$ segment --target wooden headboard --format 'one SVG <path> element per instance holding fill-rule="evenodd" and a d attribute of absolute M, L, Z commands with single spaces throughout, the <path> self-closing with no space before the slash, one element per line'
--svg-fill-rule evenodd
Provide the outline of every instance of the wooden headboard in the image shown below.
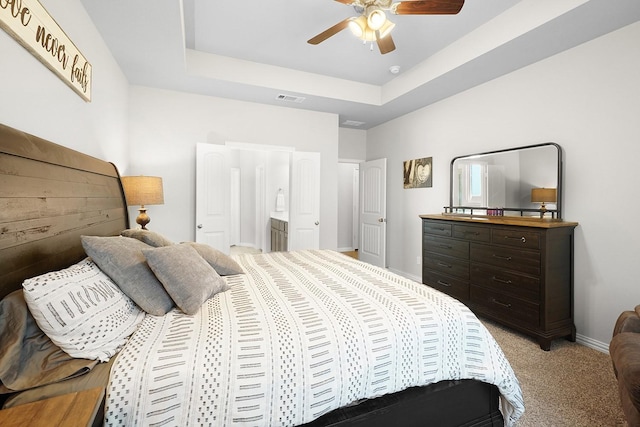
<path fill-rule="evenodd" d="M 81 153 L 0 124 L 0 298 L 21 287 L 23 280 L 46 272 L 62 269 L 86 257 L 80 241 L 80 235 L 116 235 L 129 226 L 128 214 L 119 174 L 115 165 Z"/>

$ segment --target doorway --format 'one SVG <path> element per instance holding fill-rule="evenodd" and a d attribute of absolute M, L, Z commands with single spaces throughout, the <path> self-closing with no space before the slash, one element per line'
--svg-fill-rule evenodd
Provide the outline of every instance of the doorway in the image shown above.
<path fill-rule="evenodd" d="M 359 163 L 354 161 L 340 161 L 338 165 L 338 208 L 337 241 L 338 251 L 343 252 L 357 251 L 359 246 Z"/>
<path fill-rule="evenodd" d="M 237 246 L 269 252 L 271 247 L 271 216 L 282 207 L 287 215 L 289 224 L 288 231 L 290 247 L 294 249 L 317 249 L 319 245 L 320 153 L 297 152 L 292 148 L 240 143 L 228 143 L 224 146 L 212 144 L 197 144 L 196 165 L 196 241 L 205 243 L 228 254 L 234 241 Z M 277 195 L 284 192 L 285 206 L 277 206 Z M 232 168 L 236 169 L 232 179 Z"/>

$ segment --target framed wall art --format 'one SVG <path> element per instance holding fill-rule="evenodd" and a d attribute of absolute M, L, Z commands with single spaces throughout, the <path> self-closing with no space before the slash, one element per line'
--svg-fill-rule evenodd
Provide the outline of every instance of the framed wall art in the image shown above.
<path fill-rule="evenodd" d="M 91 102 L 91 92 L 92 70 L 91 65 L 56 22 L 37 0 L 24 0 L 16 1 L 0 0 L 0 27 L 4 30 L 86 101 Z"/>
<path fill-rule="evenodd" d="M 432 187 L 432 157 L 424 157 L 424 158 L 409 160 L 403 162 L 404 170 L 404 189 Z"/>

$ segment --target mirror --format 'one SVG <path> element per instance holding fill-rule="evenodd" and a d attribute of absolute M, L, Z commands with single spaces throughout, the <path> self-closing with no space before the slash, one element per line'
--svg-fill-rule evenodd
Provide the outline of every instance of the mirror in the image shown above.
<path fill-rule="evenodd" d="M 460 214 L 540 216 L 542 208 L 550 217 L 562 218 L 561 213 L 562 188 L 561 183 L 562 149 L 556 142 L 539 144 L 457 157 L 451 161 L 451 183 L 450 206 L 445 208 L 445 213 Z M 551 189 L 556 189 L 555 194 L 557 200 L 539 200 L 545 198 L 553 198 L 554 193 Z M 532 189 L 541 189 L 535 191 L 533 199 L 538 201 L 532 203 Z"/>

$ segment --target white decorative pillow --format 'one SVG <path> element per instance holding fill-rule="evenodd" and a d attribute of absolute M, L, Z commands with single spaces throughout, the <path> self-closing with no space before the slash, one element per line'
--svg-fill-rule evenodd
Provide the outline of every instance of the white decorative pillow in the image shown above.
<path fill-rule="evenodd" d="M 23 281 L 24 296 L 30 311 L 39 326 L 55 344 L 72 357 L 106 361 L 116 353 L 144 318 L 145 313 L 129 298 L 117 286 L 89 257 L 68 268 L 55 272 L 51 272 Z"/>

